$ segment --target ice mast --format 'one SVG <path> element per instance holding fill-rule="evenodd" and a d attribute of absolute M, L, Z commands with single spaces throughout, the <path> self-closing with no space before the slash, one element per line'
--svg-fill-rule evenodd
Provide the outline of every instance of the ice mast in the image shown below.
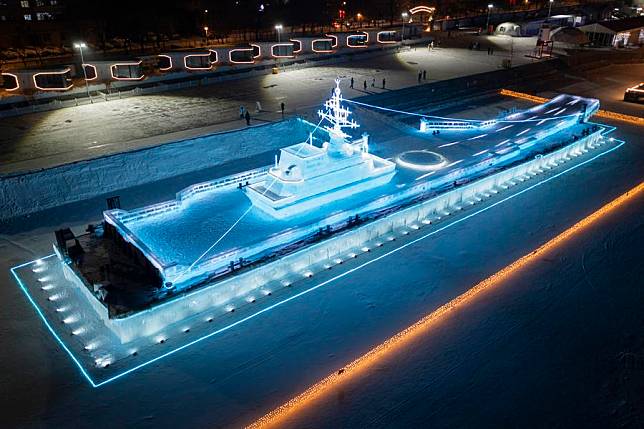
<path fill-rule="evenodd" d="M 324 105 L 325 109 L 317 112 L 321 119 L 329 122 L 332 126 L 326 125 L 323 128 L 330 134 L 330 139 L 328 147 L 329 154 L 334 155 L 342 153 L 345 144 L 350 136 L 343 131 L 343 127 L 353 129 L 360 127 L 353 119 L 348 119 L 351 112 L 348 108 L 343 106 L 341 103 L 343 99 L 340 87 L 340 78 L 335 79 L 336 86 L 333 92 L 331 99 L 325 101 Z"/>

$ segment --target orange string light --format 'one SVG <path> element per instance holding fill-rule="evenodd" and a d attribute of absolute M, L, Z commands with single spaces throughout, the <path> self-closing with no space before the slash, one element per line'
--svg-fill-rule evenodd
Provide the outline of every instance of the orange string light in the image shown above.
<path fill-rule="evenodd" d="M 626 122 L 640 126 L 644 126 L 644 118 L 599 109 L 595 114 L 597 116 L 603 118 Z M 549 99 L 506 89 L 501 89 L 499 94 L 506 96 L 523 99 L 537 103 L 544 103 L 550 101 Z"/>
<path fill-rule="evenodd" d="M 342 368 L 314 384 L 303 392 L 262 417 L 247 427 L 253 429 L 279 426 L 286 418 L 311 405 L 316 400 L 321 398 L 333 389 L 372 368 L 375 364 L 402 349 L 415 339 L 424 334 L 434 325 L 453 312 L 463 307 L 484 291 L 498 284 L 545 253 L 566 241 L 587 227 L 625 203 L 635 198 L 644 191 L 644 181 L 638 185 L 578 222 L 536 249 L 523 256 L 424 317 L 412 325 L 401 331 Z"/>

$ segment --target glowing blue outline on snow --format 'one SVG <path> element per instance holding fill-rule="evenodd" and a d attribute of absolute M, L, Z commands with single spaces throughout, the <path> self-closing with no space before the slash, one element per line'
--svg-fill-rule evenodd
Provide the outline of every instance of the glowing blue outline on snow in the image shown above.
<path fill-rule="evenodd" d="M 10 271 L 20 287 L 23 291 L 32 305 L 35 309 L 37 313 L 43 321 L 45 325 L 57 341 L 70 356 L 74 362 L 79 368 L 81 372 L 93 387 L 98 387 L 82 365 L 67 346 L 60 338 L 44 315 L 42 311 L 38 306 L 29 293 L 24 284 L 16 272 L 16 270 L 31 264 L 39 260 L 47 259 L 57 255 L 54 253 L 38 259 L 28 262 L 19 265 L 11 268 Z"/>
<path fill-rule="evenodd" d="M 241 319 L 185 344 L 115 375 L 98 383 L 92 379 L 78 360 L 53 329 L 17 274 L 15 270 L 31 264 L 38 260 L 35 260 L 21 264 L 10 269 L 14 277 L 32 305 L 49 330 L 79 368 L 81 372 L 93 387 L 97 388 L 109 383 L 182 350 L 211 337 L 219 334 L 293 300 L 344 277 L 369 265 L 462 222 L 514 198 L 537 187 L 591 162 L 622 147 L 626 142 L 619 139 L 613 139 L 620 144 L 558 173 L 542 180 L 514 194 L 508 196 L 488 206 L 482 208 L 450 223 L 406 243 L 362 264 L 280 301 Z M 614 131 L 617 127 L 604 127 L 612 129 L 601 134 L 604 135 Z M 39 259 L 44 259 L 54 256 L 53 254 Z"/>

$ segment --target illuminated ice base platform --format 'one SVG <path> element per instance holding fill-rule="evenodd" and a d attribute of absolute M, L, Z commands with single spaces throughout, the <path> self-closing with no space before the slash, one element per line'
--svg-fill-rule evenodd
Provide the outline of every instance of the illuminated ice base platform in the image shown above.
<path fill-rule="evenodd" d="M 396 252 L 404 243 L 431 237 L 500 204 L 509 204 L 513 198 L 551 181 L 563 179 L 567 173 L 606 155 L 622 146 L 623 142 L 602 136 L 610 130 L 601 126 L 599 133 L 593 133 L 560 148 L 498 171 L 472 182 L 448 189 L 436 195 L 298 250 L 249 270 L 243 270 L 219 282 L 172 297 L 153 307 L 122 318 L 110 318 L 107 309 L 87 287 L 70 265 L 53 255 L 12 268 L 12 274 L 50 331 L 93 386 L 101 386 L 205 340 L 278 308 L 303 295 L 331 283 L 349 270 L 359 269 L 367 261 Z"/>

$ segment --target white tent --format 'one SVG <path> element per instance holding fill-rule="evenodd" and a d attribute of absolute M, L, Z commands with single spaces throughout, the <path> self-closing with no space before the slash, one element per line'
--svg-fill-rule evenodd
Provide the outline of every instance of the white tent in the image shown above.
<path fill-rule="evenodd" d="M 500 24 L 496 27 L 495 34 L 500 35 L 506 35 L 510 36 L 517 37 L 521 36 L 521 26 L 515 23 L 511 22 L 505 22 Z"/>

